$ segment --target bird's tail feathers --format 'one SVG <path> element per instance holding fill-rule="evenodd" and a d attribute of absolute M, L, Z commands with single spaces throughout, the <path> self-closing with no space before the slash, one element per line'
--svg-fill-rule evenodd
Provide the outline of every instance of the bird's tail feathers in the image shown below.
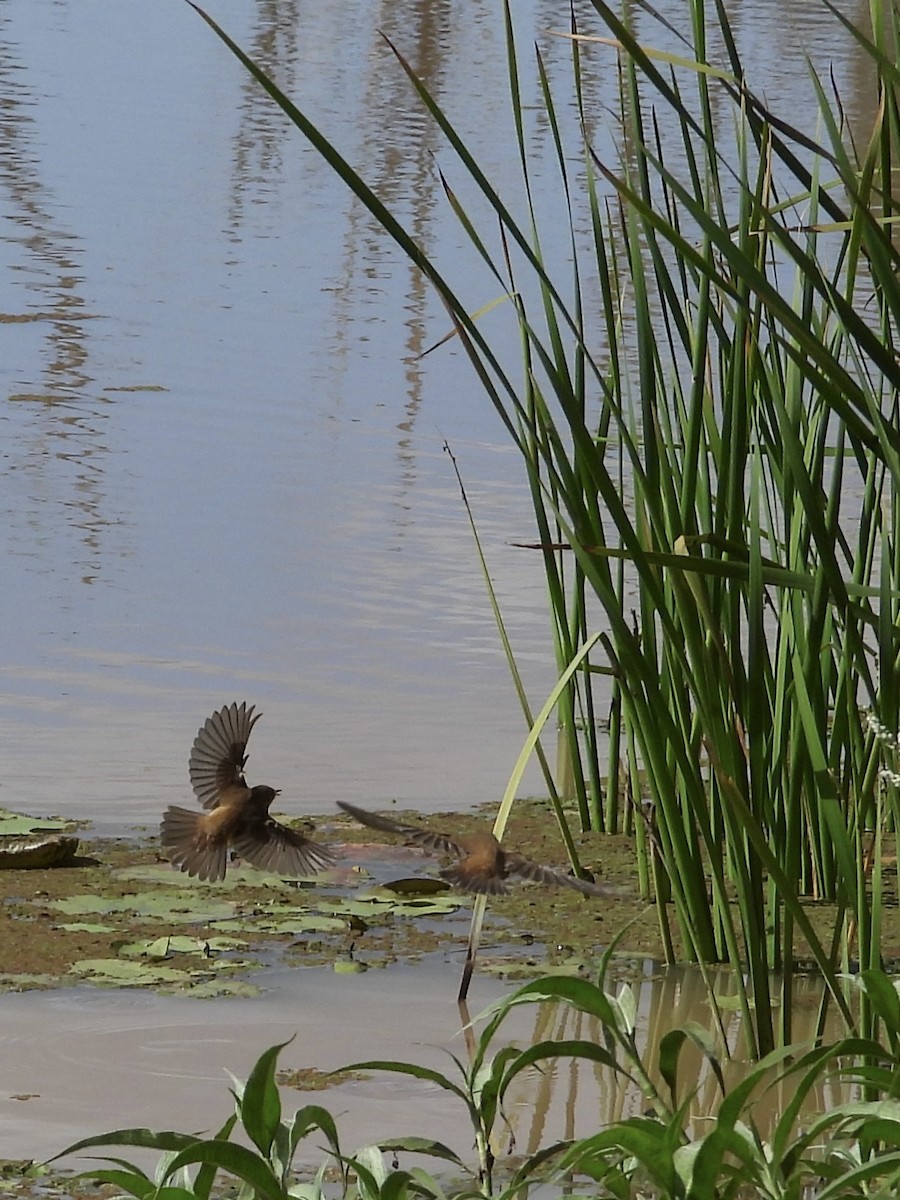
<path fill-rule="evenodd" d="M 161 843 L 164 851 L 171 863 L 183 872 L 207 881 L 218 881 L 226 878 L 227 846 L 221 840 L 215 841 L 206 834 L 204 828 L 204 814 L 170 805 L 163 817 L 161 827 Z"/>

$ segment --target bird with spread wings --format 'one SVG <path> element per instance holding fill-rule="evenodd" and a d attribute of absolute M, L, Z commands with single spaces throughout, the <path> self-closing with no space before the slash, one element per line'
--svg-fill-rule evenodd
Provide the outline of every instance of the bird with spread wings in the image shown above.
<path fill-rule="evenodd" d="M 537 863 L 521 854 L 505 849 L 495 836 L 487 830 L 456 836 L 398 822 L 339 800 L 338 807 L 364 826 L 383 832 L 398 835 L 431 851 L 455 857 L 458 862 L 440 872 L 442 877 L 461 890 L 479 894 L 497 895 L 507 893 L 507 879 L 512 875 L 547 885 L 571 888 L 590 896 L 604 896 L 610 894 L 604 887 Z"/>
<path fill-rule="evenodd" d="M 328 849 L 273 819 L 268 811 L 279 790 L 264 785 L 248 786 L 243 773 L 247 761 L 246 748 L 251 731 L 262 714 L 254 712 L 255 707 L 244 702 L 227 705 L 211 715 L 197 733 L 189 759 L 189 778 L 197 799 L 206 811 L 201 813 L 175 806 L 167 808 L 161 823 L 161 843 L 170 862 L 187 874 L 208 881 L 222 880 L 226 873 L 228 849 L 260 869 L 290 876 L 307 875 L 327 868 L 335 862 L 335 855 Z"/>

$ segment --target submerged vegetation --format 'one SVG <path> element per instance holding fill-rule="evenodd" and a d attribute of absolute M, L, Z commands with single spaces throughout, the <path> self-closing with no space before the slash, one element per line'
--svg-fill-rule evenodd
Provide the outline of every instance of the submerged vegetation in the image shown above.
<path fill-rule="evenodd" d="M 700 963 L 728 961 L 746 982 L 742 1004 L 751 1052 L 761 1056 L 790 1039 L 794 939 L 801 931 L 849 1028 L 853 1023 L 840 971 L 881 964 L 882 833 L 897 824 L 897 786 L 880 778 L 882 746 L 866 719 L 872 711 L 887 729 L 897 729 L 899 564 L 898 554 L 900 257 L 893 238 L 895 162 L 900 144 L 896 13 L 875 2 L 870 31 L 855 27 L 826 0 L 836 34 L 853 39 L 871 81 L 865 127 L 850 128 L 843 98 L 809 66 L 814 108 L 799 121 L 767 108 L 740 58 L 723 4 L 689 0 L 678 29 L 644 8 L 642 33 L 601 0 L 570 10 L 571 88 L 554 92 L 539 49 L 531 62 L 516 44 L 514 5 L 505 4 L 512 139 L 520 165 L 521 195 L 505 201 L 427 86 L 395 48 L 396 62 L 455 157 L 441 172 L 447 198 L 476 254 L 492 273 L 521 336 L 522 361 L 509 367 L 473 317 L 488 297 L 461 295 L 360 176 L 268 76 L 204 13 L 207 21 L 436 288 L 485 391 L 520 453 L 531 487 L 561 678 L 582 655 L 558 703 L 568 754 L 567 780 L 582 828 L 636 831 L 645 895 L 654 897 L 670 956 L 672 918 L 690 957 Z M 552 230 L 567 229 L 568 254 L 544 255 L 548 229 L 532 200 L 530 136 L 535 120 L 550 132 L 560 183 Z M 619 70 L 620 104 L 605 152 L 588 84 L 596 57 Z M 817 938 L 803 909 L 804 896 L 833 901 L 837 915 L 828 937 Z M 786 982 L 778 1005 L 773 1003 L 773 970 Z M 863 1027 L 874 1033 L 875 1009 L 864 1006 Z M 571 845 L 570 821 L 557 803 L 557 817 Z M 524 100 L 536 78 L 537 106 Z"/>

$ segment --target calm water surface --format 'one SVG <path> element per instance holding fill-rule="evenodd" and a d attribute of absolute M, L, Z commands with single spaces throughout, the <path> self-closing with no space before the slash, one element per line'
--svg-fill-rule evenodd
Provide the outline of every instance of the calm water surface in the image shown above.
<path fill-rule="evenodd" d="M 139 822 L 186 794 L 185 756 L 199 722 L 220 703 L 247 696 L 266 712 L 254 741 L 253 776 L 284 787 L 286 809 L 323 812 L 337 799 L 454 807 L 498 796 L 525 736 L 443 441 L 450 440 L 470 491 L 494 579 L 535 705 L 553 685 L 540 561 L 509 543 L 534 536 L 518 461 L 461 353 L 452 345 L 420 358 L 447 330 L 445 317 L 426 287 L 182 0 L 123 5 L 117 0 L 7 0 L 0 8 L 0 552 L 3 562 L 1 804 L 94 818 L 100 828 Z M 505 95 L 500 10 L 494 1 L 424 4 L 211 1 L 208 7 L 387 198 L 477 308 L 499 292 L 468 250 L 439 188 L 438 163 L 465 195 L 463 175 L 422 115 L 378 30 L 384 30 L 423 74 L 515 207 L 520 201 Z M 760 91 L 795 116 L 810 93 L 800 68 L 805 51 L 825 62 L 846 43 L 816 4 L 735 5 L 735 23 Z M 534 94 L 531 46 L 537 38 L 562 96 L 567 96 L 568 47 L 546 31 L 565 27 L 565 6 L 529 0 L 515 5 L 527 87 Z M 588 52 L 602 150 L 616 85 L 610 50 Z M 548 134 L 538 121 L 532 134 L 539 206 L 557 183 Z M 849 110 L 866 99 L 854 60 L 833 62 Z M 517 353 L 508 313 L 487 317 L 501 352 Z M 634 18 L 651 45 L 672 41 L 649 17 Z"/>
<path fill-rule="evenodd" d="M 3 619 L 0 623 L 0 805 L 93 819 L 101 833 L 156 820 L 166 804 L 187 798 L 186 757 L 197 725 L 219 704 L 246 697 L 266 712 L 252 743 L 251 779 L 283 787 L 285 812 L 327 812 L 339 798 L 374 806 L 393 799 L 427 809 L 463 806 L 500 795 L 524 736 L 444 442 L 449 439 L 464 475 L 503 610 L 535 708 L 554 683 L 540 561 L 510 544 L 535 536 L 519 464 L 461 352 L 452 343 L 421 358 L 448 331 L 445 315 L 426 287 L 183 0 L 6 0 L 0 7 L 0 543 Z M 437 168 L 469 199 L 464 175 L 423 117 L 378 30 L 384 30 L 424 75 L 514 209 L 522 212 L 505 90 L 502 22 L 496 0 L 408 3 L 209 0 L 209 11 L 264 64 L 409 225 L 476 310 L 498 296 L 498 285 L 473 257 L 444 199 Z M 795 120 L 813 111 L 802 56 L 831 67 L 850 116 L 865 115 L 870 82 L 819 4 L 760 1 L 732 6 L 737 34 L 758 90 Z M 546 31 L 566 28 L 568 5 L 516 0 L 527 100 L 537 96 L 530 49 L 537 39 L 560 96 L 567 95 L 568 47 Z M 612 152 L 617 75 L 611 50 L 585 51 L 599 151 Z M 72 999 L 0 998 L 7 1020 L 29 1016 L 35 1038 L 65 1038 Z M 55 1092 L 59 1104 L 78 1104 L 81 1071 L 60 1075 L 54 1056 L 34 1055 L 18 1091 Z M 536 115 L 530 134 L 538 209 L 552 214 L 557 177 L 551 136 Z M 240 1072 L 276 1034 L 268 1020 L 242 1033 L 241 1057 L 210 1051 L 208 1075 L 221 1095 L 222 1064 Z M 155 1071 L 146 1060 L 108 1054 L 110 1095 Z M 502 355 L 515 362 L 518 340 L 502 305 L 484 320 Z M 22 1143 L 40 1112 L 16 1107 L 16 1143 L 0 1153 L 46 1152 Z M 639 11 L 633 19 L 648 44 L 673 47 L 673 39 Z M 544 250 L 565 261 L 567 242 L 550 222 Z M 202 1021 L 231 1020 L 232 1007 L 202 1003 Z M 299 1011 L 289 996 L 278 1019 L 295 1029 Z M 437 1018 L 449 1039 L 456 1016 L 451 1004 Z M 684 5 L 661 0 L 659 11 L 680 21 Z M 845 3 L 846 15 L 864 20 L 865 5 Z M 95 1009 L 130 1003 L 97 996 Z"/>

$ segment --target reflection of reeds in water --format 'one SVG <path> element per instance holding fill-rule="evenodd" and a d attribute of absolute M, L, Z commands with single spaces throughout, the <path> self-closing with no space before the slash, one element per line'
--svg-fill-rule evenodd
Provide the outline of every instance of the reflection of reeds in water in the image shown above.
<path fill-rule="evenodd" d="M 695 968 L 666 968 L 647 963 L 647 973 L 625 984 L 634 994 L 636 1045 L 651 1085 L 675 1107 L 685 1103 L 684 1131 L 692 1139 L 707 1133 L 724 1098 L 746 1079 L 754 1064 L 725 1052 L 721 1043 L 702 974 Z M 555 1142 L 587 1137 L 624 1120 L 650 1112 L 646 1095 L 620 1047 L 615 1051 L 620 1070 L 577 1057 L 548 1059 L 517 1078 L 503 1106 L 509 1128 L 497 1126 L 491 1146 L 498 1157 L 510 1152 L 530 1155 Z M 600 1019 L 562 1004 L 542 1003 L 535 1010 L 530 1043 L 582 1040 L 602 1047 L 614 1044 Z M 765 1139 L 796 1096 L 799 1082 L 796 1076 L 782 1077 L 783 1065 L 760 1075 L 742 1109 Z M 805 1096 L 796 1116 L 799 1123 L 858 1097 L 860 1088 L 829 1073 L 822 1073 Z M 814 1041 L 823 986 L 816 978 L 798 977 L 794 984 L 797 1042 L 809 1045 Z M 732 1050 L 742 1044 L 736 987 L 731 971 L 716 971 L 712 977 L 722 1009 L 730 1013 L 725 1030 Z M 679 1049 L 676 1094 L 672 1097 L 660 1066 L 661 1046 L 669 1033 L 694 1028 L 696 1037 L 687 1037 Z M 840 1021 L 836 1018 L 827 1034 L 841 1036 Z M 714 1058 L 700 1048 L 705 1039 Z"/>
<path fill-rule="evenodd" d="M 10 424 L 5 441 L 8 469 L 18 470 L 27 482 L 28 496 L 17 494 L 8 511 L 12 546 L 27 557 L 41 539 L 53 540 L 67 524 L 77 530 L 81 546 L 74 556 L 83 581 L 90 584 L 99 572 L 103 529 L 118 522 L 104 516 L 103 459 L 108 454 L 104 426 L 110 399 L 97 391 L 88 367 L 87 323 L 94 318 L 78 288 L 85 276 L 79 236 L 65 227 L 60 216 L 61 206 L 40 171 L 41 151 L 34 143 L 35 125 L 31 114 L 36 105 L 23 64 L 15 58 L 15 41 L 0 38 L 0 184 L 5 196 L 4 212 L 17 235 L 20 256 L 15 277 L 20 305 L 17 311 L 0 313 L 0 324 L 33 324 L 41 336 L 33 346 L 34 360 L 8 399 L 17 403 L 6 411 Z"/>
<path fill-rule="evenodd" d="M 858 1167 L 867 1182 L 887 1182 L 877 1195 L 895 1195 L 900 1173 L 896 1161 L 900 1124 L 896 1103 L 896 1055 L 865 1039 L 848 1039 L 809 1050 L 801 1045 L 746 1068 L 731 1084 L 706 1030 L 690 1021 L 664 1032 L 655 1046 L 644 1040 L 642 1022 L 647 1003 L 681 1017 L 697 991 L 670 972 L 622 985 L 614 995 L 583 979 L 546 975 L 504 997 L 485 1013 L 478 1032 L 467 1029 L 468 1062 L 452 1055 L 450 1074 L 410 1062 L 375 1060 L 347 1065 L 343 1072 L 385 1072 L 416 1080 L 454 1099 L 474 1141 L 474 1161 L 462 1158 L 447 1141 L 366 1131 L 373 1141 L 350 1155 L 341 1152 L 337 1126 L 327 1109 L 313 1104 L 283 1121 L 275 1068 L 281 1045 L 266 1050 L 243 1085 L 235 1087 L 236 1116 L 258 1151 L 255 1155 L 228 1143 L 234 1117 L 213 1140 L 135 1128 L 83 1139 L 62 1153 L 115 1145 L 164 1149 L 169 1158 L 156 1175 L 162 1185 L 180 1166 L 200 1162 L 225 1168 L 274 1200 L 288 1200 L 292 1158 L 300 1141 L 312 1133 L 340 1165 L 344 1195 L 443 1197 L 448 1189 L 416 1164 L 413 1177 L 400 1155 L 424 1156 L 465 1183 L 459 1195 L 521 1195 L 532 1183 L 580 1187 L 585 1176 L 600 1186 L 595 1194 L 622 1196 L 854 1196 L 877 1193 L 853 1188 Z M 900 1003 L 885 974 L 869 971 L 859 985 L 883 1015 L 892 1047 L 900 1036 Z M 814 1090 L 836 1067 L 855 1068 L 872 1100 L 842 1105 L 840 1091 Z M 510 1020 L 519 1009 L 529 1023 L 536 1004 L 531 1045 L 521 1049 L 510 1043 Z M 531 1087 L 516 1107 L 535 1111 L 530 1126 L 516 1143 L 517 1114 L 508 1114 L 525 1079 Z M 771 1110 L 758 1107 L 757 1096 L 770 1092 L 777 1110 L 771 1134 L 760 1126 Z M 133 1180 L 132 1165 L 118 1156 L 115 1181 L 119 1185 Z M 701 1067 L 696 1071 L 681 1052 L 693 1044 L 700 1050 Z M 612 1075 L 614 1101 L 598 1099 L 598 1088 Z M 147 1195 L 147 1177 L 143 1174 L 132 1195 Z M 548 1068 L 536 1085 L 530 1069 L 534 1064 Z M 347 1165 L 355 1173 L 357 1186 L 348 1193 Z M 846 1186 L 820 1191 L 824 1179 Z M 657 1082 L 650 1073 L 654 1055 L 660 1068 Z M 578 1072 L 567 1068 L 562 1056 L 569 1056 Z"/>

